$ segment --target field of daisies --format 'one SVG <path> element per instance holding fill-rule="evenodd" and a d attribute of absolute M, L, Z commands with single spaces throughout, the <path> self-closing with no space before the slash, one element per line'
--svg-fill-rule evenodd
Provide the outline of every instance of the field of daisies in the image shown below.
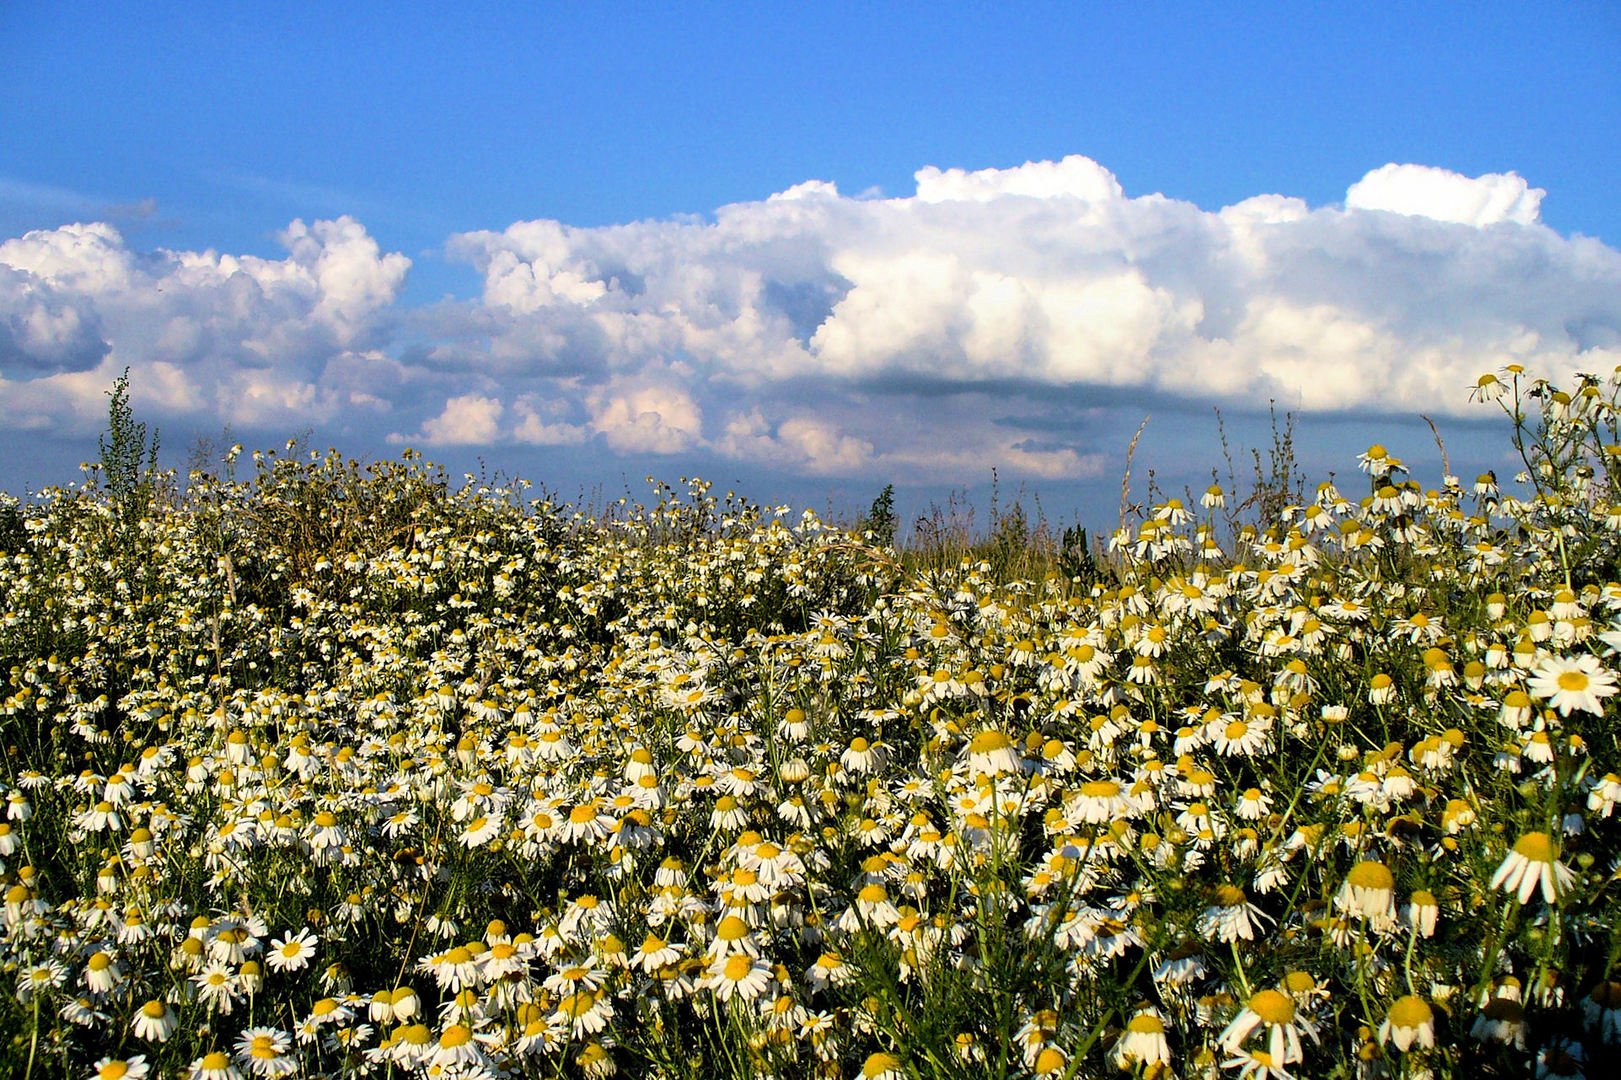
<path fill-rule="evenodd" d="M 416 457 L 363 467 L 334 454 L 231 454 L 183 483 L 138 465 L 145 432 L 115 408 L 111 459 L 81 485 L 0 503 L 0 968 L 0 1070 L 17 1077 L 386 1077 L 1269 1077 L 1582 1076 L 1621 1042 L 1621 774 L 1615 646 L 1621 636 L 1621 462 L 1616 381 L 1583 376 L 1562 389 L 1512 369 L 1482 377 L 1472 394 L 1502 415 L 1522 476 L 1417 482 L 1384 446 L 1257 522 L 1220 490 L 1145 506 L 1093 558 L 1037 560 L 1023 577 L 978 556 L 925 559 L 865 532 L 686 485 L 593 516 L 533 497 L 522 484 L 454 483 Z"/>

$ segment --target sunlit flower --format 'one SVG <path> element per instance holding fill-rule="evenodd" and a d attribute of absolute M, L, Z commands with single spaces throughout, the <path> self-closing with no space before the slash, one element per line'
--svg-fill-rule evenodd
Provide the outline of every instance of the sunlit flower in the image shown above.
<path fill-rule="evenodd" d="M 1603 712 L 1602 699 L 1617 693 L 1615 674 L 1604 668 L 1598 658 L 1588 653 L 1572 657 L 1549 656 L 1534 669 L 1529 685 L 1529 691 L 1565 716 L 1578 710 L 1599 714 Z"/>
<path fill-rule="evenodd" d="M 240 982 L 234 970 L 226 963 L 215 961 L 210 963 L 200 972 L 192 977 L 192 981 L 197 987 L 198 998 L 211 1009 L 222 1014 L 231 1014 L 237 999 L 244 994 Z"/>
<path fill-rule="evenodd" d="M 772 968 L 757 957 L 745 952 L 736 952 L 717 957 L 709 966 L 700 986 L 712 989 L 721 1000 L 729 1002 L 735 997 L 745 1001 L 752 1001 L 762 996 L 770 986 Z"/>
<path fill-rule="evenodd" d="M 311 930 L 304 928 L 272 941 L 270 950 L 266 956 L 266 961 L 273 970 L 295 972 L 304 969 L 311 961 L 315 953 L 315 947 L 318 940 Z"/>
<path fill-rule="evenodd" d="M 91 1080 L 145 1080 L 149 1073 L 149 1068 L 145 1055 L 137 1054 L 125 1058 L 102 1057 L 92 1067 Z"/>
<path fill-rule="evenodd" d="M 1349 915 L 1366 919 L 1375 929 L 1394 924 L 1395 908 L 1394 891 L 1395 881 L 1391 871 L 1381 862 L 1365 860 L 1356 864 L 1348 873 L 1336 897 L 1336 905 Z"/>
<path fill-rule="evenodd" d="M 1170 1063 L 1170 1052 L 1165 1027 L 1162 1019 L 1156 1010 L 1150 1008 L 1137 1013 L 1127 1022 L 1124 1032 L 1116 1044 L 1114 1053 L 1116 1065 L 1122 1069 L 1130 1069 L 1137 1065 L 1150 1066 Z"/>
<path fill-rule="evenodd" d="M 242 1075 L 233 1064 L 229 1055 L 222 1051 L 213 1051 L 193 1061 L 186 1071 L 187 1080 L 243 1080 Z"/>
<path fill-rule="evenodd" d="M 260 1077 L 277 1077 L 289 1075 L 297 1071 L 299 1067 L 297 1057 L 292 1053 L 293 1043 L 291 1037 L 285 1032 L 275 1028 L 261 1026 L 244 1029 L 236 1044 L 236 1058 L 252 1075 Z"/>
<path fill-rule="evenodd" d="M 900 1058 L 891 1053 L 880 1052 L 869 1055 L 863 1064 L 859 1074 L 862 1080 L 905 1080 L 904 1066 Z"/>
<path fill-rule="evenodd" d="M 1264 1038 L 1264 1052 L 1276 1068 L 1301 1060 L 1302 1050 L 1300 1038 L 1303 1030 L 1294 1002 L 1285 994 L 1275 989 L 1264 989 L 1254 993 L 1244 1007 L 1218 1037 L 1223 1049 L 1229 1053 L 1238 1053 L 1253 1033 L 1260 1031 Z"/>
<path fill-rule="evenodd" d="M 970 776 L 997 776 L 1020 772 L 1021 767 L 1020 757 L 1011 739 L 1004 733 L 993 728 L 978 733 L 970 742 L 968 748 L 968 760 Z"/>
<path fill-rule="evenodd" d="M 1396 1000 L 1391 1006 L 1378 1031 L 1380 1042 L 1393 1042 L 1398 1050 L 1405 1052 L 1415 1043 L 1426 1049 L 1433 1048 L 1435 1044 L 1434 1015 L 1431 1006 L 1422 998 L 1412 995 L 1406 995 Z"/>
<path fill-rule="evenodd" d="M 1214 902 L 1207 907 L 1200 920 L 1200 932 L 1223 942 L 1255 939 L 1258 926 L 1271 921 L 1260 909 L 1249 903 L 1243 891 L 1232 885 L 1223 885 L 1216 888 Z"/>
<path fill-rule="evenodd" d="M 1530 832 L 1520 837 L 1507 854 L 1490 881 L 1490 887 L 1517 894 L 1522 905 L 1527 903 L 1540 886 L 1544 901 L 1550 904 L 1555 903 L 1560 893 L 1570 888 L 1576 881 L 1571 871 L 1558 860 L 1559 850 L 1553 838 L 1542 832 Z"/>
<path fill-rule="evenodd" d="M 154 999 L 147 1001 L 137 1010 L 131 1028 L 136 1037 L 151 1042 L 163 1043 L 173 1034 L 178 1023 L 178 1018 L 174 1012 L 165 1002 Z"/>
<path fill-rule="evenodd" d="M 566 1026 L 576 1038 L 600 1032 L 606 1027 L 614 1012 L 611 999 L 607 995 L 588 989 L 578 989 L 559 998 L 552 1016 L 552 1021 L 556 1024 Z"/>
<path fill-rule="evenodd" d="M 84 981 L 87 988 L 94 994 L 108 994 L 123 980 L 124 973 L 122 968 L 112 955 L 102 949 L 89 956 L 85 966 Z"/>
<path fill-rule="evenodd" d="M 448 1025 L 441 1033 L 430 1058 L 433 1065 L 445 1070 L 482 1066 L 486 1059 L 482 1049 L 476 1040 L 473 1030 L 465 1024 Z"/>

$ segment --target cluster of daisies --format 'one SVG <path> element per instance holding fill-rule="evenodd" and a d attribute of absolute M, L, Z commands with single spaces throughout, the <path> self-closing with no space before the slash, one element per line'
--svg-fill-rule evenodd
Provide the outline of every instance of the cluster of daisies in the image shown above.
<path fill-rule="evenodd" d="M 1617 887 L 1621 753 L 1614 734 L 1617 528 L 1596 482 L 1563 502 L 1453 481 L 1425 491 L 1379 446 L 1361 456 L 1366 495 L 1325 483 L 1274 521 L 1232 530 L 1217 486 L 1198 500 L 1167 499 L 1113 537 L 1104 580 L 1004 580 L 978 560 L 916 573 L 857 533 L 690 486 L 591 517 L 475 481 L 455 491 L 413 458 L 365 471 L 339 457 L 261 457 L 251 481 L 198 476 L 184 498 L 131 508 L 89 485 L 0 508 L 0 720 L 7 752 L 0 792 L 0 961 L 11 984 L 0 1013 L 9 1071 L 102 1077 L 497 1076 L 1297 1076 L 1584 1075 L 1621 1036 Z M 1606 399 L 1578 393 L 1560 407 L 1598 432 Z"/>

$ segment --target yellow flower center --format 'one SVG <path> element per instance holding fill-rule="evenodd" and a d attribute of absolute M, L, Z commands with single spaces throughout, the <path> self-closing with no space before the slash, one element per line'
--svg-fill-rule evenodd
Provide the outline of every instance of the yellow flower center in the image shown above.
<path fill-rule="evenodd" d="M 1257 992 L 1250 1000 L 1247 1008 L 1265 1023 L 1271 1025 L 1286 1025 L 1294 1020 L 1295 1008 L 1293 1002 L 1287 995 L 1277 990 L 1267 989 Z"/>
<path fill-rule="evenodd" d="M 1531 832 L 1521 837 L 1514 845 L 1513 851 L 1531 862 L 1553 863 L 1557 858 L 1558 850 L 1550 836 L 1543 832 Z"/>
<path fill-rule="evenodd" d="M 1307 972 L 1299 971 L 1289 971 L 1285 975 L 1280 984 L 1284 991 L 1292 995 L 1308 993 L 1316 989 L 1316 979 Z"/>
<path fill-rule="evenodd" d="M 868 1080 L 893 1072 L 898 1073 L 902 1067 L 900 1059 L 896 1055 L 885 1053 L 874 1053 L 867 1059 L 862 1068 L 861 1075 Z"/>
<path fill-rule="evenodd" d="M 1046 1047 L 1039 1052 L 1034 1063 L 1034 1070 L 1037 1075 L 1049 1075 L 1058 1072 L 1064 1068 L 1066 1061 L 1061 1051 L 1053 1047 Z"/>
<path fill-rule="evenodd" d="M 1151 1013 L 1144 1012 L 1136 1015 L 1129 1021 L 1126 1027 L 1128 1032 L 1151 1034 L 1165 1034 L 1165 1028 L 1163 1023 L 1158 1017 Z"/>
<path fill-rule="evenodd" d="M 1010 748 L 1011 741 L 1007 735 L 1000 731 L 994 730 L 986 730 L 975 736 L 970 744 L 970 754 L 986 754 Z"/>
<path fill-rule="evenodd" d="M 1363 861 L 1354 866 L 1347 876 L 1347 882 L 1354 887 L 1376 890 L 1390 890 L 1394 888 L 1394 878 L 1390 870 L 1381 863 L 1374 861 Z"/>
<path fill-rule="evenodd" d="M 1407 995 L 1400 998 L 1391 1006 L 1388 1017 L 1393 1027 L 1402 1028 L 1416 1028 L 1433 1023 L 1433 1010 L 1422 998 L 1412 995 Z"/>

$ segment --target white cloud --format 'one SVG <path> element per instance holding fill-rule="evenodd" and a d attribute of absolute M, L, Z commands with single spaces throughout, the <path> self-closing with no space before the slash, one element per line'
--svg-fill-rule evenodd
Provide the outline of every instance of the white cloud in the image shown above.
<path fill-rule="evenodd" d="M 1318 208 L 1281 195 L 1259 195 L 1214 212 L 1156 195 L 1129 197 L 1101 164 L 1075 157 L 999 170 L 920 169 L 912 198 L 866 199 L 843 197 L 832 184 L 813 180 L 761 201 L 722 207 L 713 221 L 654 221 L 588 230 L 543 221 L 457 237 L 450 247 L 484 272 L 486 307 L 500 313 L 492 347 L 510 364 L 537 372 L 674 374 L 691 387 L 729 385 L 763 395 L 786 380 L 813 379 L 834 395 L 890 379 L 950 391 L 994 380 L 1083 391 L 1088 387 L 1133 388 L 1252 404 L 1276 398 L 1310 409 L 1464 410 L 1464 385 L 1476 372 L 1514 358 L 1555 372 L 1609 366 L 1621 335 L 1621 255 L 1603 245 L 1563 238 L 1536 222 L 1541 192 L 1511 173 L 1470 178 L 1421 166 L 1386 166 L 1351 187 L 1345 208 Z M 1445 379 L 1408 371 L 1416 355 L 1442 365 Z"/>
<path fill-rule="evenodd" d="M 0 243 L 0 388 L 30 425 L 78 430 L 105 410 L 100 392 L 124 363 L 155 373 L 150 400 L 244 425 L 344 424 L 365 435 L 435 444 L 595 445 L 619 455 L 698 454 L 809 475 L 1004 473 L 1077 477 L 1104 467 L 1092 440 L 1098 403 L 1165 397 L 1244 408 L 1272 401 L 1305 411 L 1466 412 L 1468 385 L 1479 372 L 1513 360 L 1552 375 L 1621 364 L 1621 253 L 1593 239 L 1562 236 L 1539 222 L 1540 191 L 1512 172 L 1472 178 L 1422 165 L 1385 165 L 1350 186 L 1343 205 L 1321 206 L 1267 192 L 1212 210 L 1153 194 L 1131 196 L 1101 164 L 1080 156 L 1001 169 L 921 169 L 908 197 L 847 196 L 823 179 L 697 217 L 581 229 L 545 219 L 449 237 L 444 250 L 482 275 L 481 298 L 401 311 L 398 298 L 410 260 L 387 252 L 352 218 L 293 224 L 280 236 L 288 257 L 135 250 L 108 224 L 70 225 Z"/>
<path fill-rule="evenodd" d="M 74 302 L 74 298 L 51 282 L 13 268 L 0 265 L 0 372 L 14 371 L 26 376 L 87 369 L 98 364 L 109 348 L 94 312 Z"/>
<path fill-rule="evenodd" d="M 14 398 L 26 382 L 36 383 L 25 396 L 53 426 L 76 432 L 105 413 L 105 388 L 125 365 L 140 373 L 132 380 L 138 403 L 187 418 L 199 425 L 295 426 L 343 420 L 349 408 L 386 406 L 370 386 L 344 380 L 345 362 L 355 347 L 381 343 L 411 260 L 398 253 L 383 253 L 361 224 L 345 217 L 332 221 L 294 222 L 278 237 L 289 254 L 284 260 L 204 251 L 135 251 L 114 226 L 96 221 L 37 231 L 0 243 L 0 385 Z"/>
<path fill-rule="evenodd" d="M 915 175 L 917 201 L 927 203 L 957 201 L 987 202 L 1010 195 L 1044 199 L 1078 199 L 1086 202 L 1103 203 L 1118 201 L 1123 197 L 1123 191 L 1113 174 L 1093 160 L 1073 154 L 1058 162 L 1031 162 L 1014 169 L 990 168 L 972 172 L 955 168 L 944 170 L 931 166 L 919 170 Z"/>
<path fill-rule="evenodd" d="M 426 421 L 418 435 L 413 437 L 391 436 L 390 441 L 398 443 L 420 442 L 432 446 L 487 445 L 496 442 L 499 434 L 499 422 L 504 410 L 501 400 L 476 394 L 455 396 L 447 400 L 440 414 Z"/>
<path fill-rule="evenodd" d="M 1473 179 L 1444 169 L 1420 165 L 1391 163 L 1370 172 L 1347 191 L 1346 207 L 1353 209 L 1380 210 L 1479 227 L 1506 221 L 1527 226 L 1539 221 L 1540 202 L 1547 192 L 1531 187 L 1516 173 L 1484 175 Z"/>
<path fill-rule="evenodd" d="M 730 418 L 714 448 L 724 456 L 736 460 L 761 462 L 809 475 L 844 476 L 857 475 L 874 463 L 874 447 L 870 441 L 845 434 L 829 421 L 811 416 L 793 416 L 781 422 L 774 432 L 760 409 L 754 409 Z"/>
<path fill-rule="evenodd" d="M 619 452 L 677 453 L 693 449 L 702 442 L 702 415 L 698 403 L 687 390 L 673 383 L 618 380 L 588 395 L 591 430 L 604 436 L 609 446 Z"/>
<path fill-rule="evenodd" d="M 566 419 L 567 405 L 556 398 L 538 398 L 532 395 L 526 395 L 515 402 L 513 410 L 516 420 L 511 435 L 519 442 L 542 446 L 565 446 L 583 444 L 592 434 L 586 426 L 570 422 Z"/>

